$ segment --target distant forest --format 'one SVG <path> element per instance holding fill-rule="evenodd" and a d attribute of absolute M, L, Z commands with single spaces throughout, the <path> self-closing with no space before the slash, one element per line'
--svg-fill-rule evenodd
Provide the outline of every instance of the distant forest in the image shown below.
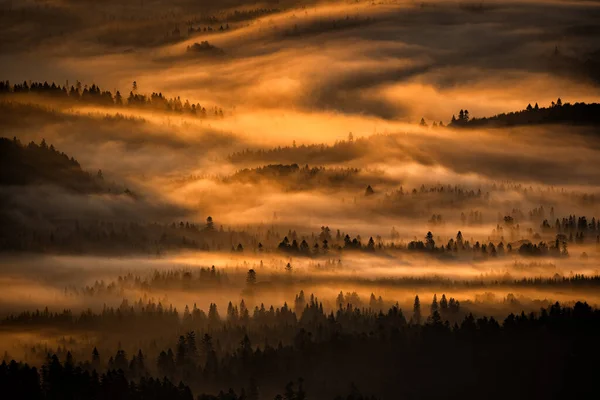
<path fill-rule="evenodd" d="M 300 165 L 311 164 L 333 164 L 345 162 L 361 158 L 367 155 L 375 153 L 386 147 L 390 148 L 398 147 L 402 150 L 402 144 L 397 142 L 397 138 L 393 135 L 377 134 L 367 137 L 355 138 L 351 132 L 346 140 L 340 140 L 331 145 L 321 144 L 304 144 L 298 145 L 294 142 L 292 146 L 280 146 L 268 149 L 247 149 L 240 151 L 234 152 L 228 156 L 228 160 L 233 163 L 238 164 L 257 162 L 270 163 L 296 163 Z M 397 159 L 402 156 L 398 155 Z"/>
<path fill-rule="evenodd" d="M 124 98 L 118 90 L 113 96 L 110 90 L 104 90 L 95 84 L 82 86 L 79 81 L 69 87 L 67 82 L 64 86 L 46 82 L 30 82 L 16 83 L 11 85 L 9 81 L 0 81 L 0 98 L 12 94 L 32 94 L 43 95 L 53 99 L 67 101 L 73 103 L 81 103 L 90 105 L 124 107 L 132 107 L 145 108 L 175 113 L 193 115 L 201 118 L 214 117 L 224 117 L 223 109 L 216 107 L 207 109 L 199 104 L 192 104 L 187 100 L 182 101 L 180 97 L 168 98 L 161 93 L 153 93 L 149 95 L 138 93 L 137 83 L 134 81 L 128 97 Z"/>
<path fill-rule="evenodd" d="M 589 104 L 583 103 L 563 103 L 559 97 L 556 102 L 554 102 L 548 107 L 539 107 L 537 103 L 533 106 L 529 103 L 525 110 L 499 114 L 491 117 L 475 118 L 471 118 L 468 110 L 460 110 L 457 118 L 453 115 L 451 122 L 448 126 L 462 128 L 493 127 L 503 127 L 525 125 L 550 124 L 595 125 L 600 125 L 600 104 L 594 103 Z"/>
<path fill-rule="evenodd" d="M 565 257 L 569 255 L 568 246 L 593 243 L 600 246 L 600 221 L 593 217 L 569 215 L 558 218 L 552 207 L 547 211 L 541 206 L 526 212 L 515 208 L 507 214 L 498 213 L 496 227 L 485 241 L 463 238 L 460 227 L 482 225 L 483 217 L 479 211 L 462 212 L 456 237 L 442 238 L 431 233 L 437 227 L 446 223 L 441 214 L 433 214 L 427 223 L 432 229 L 421 238 L 403 242 L 395 228 L 367 238 L 322 226 L 320 232 L 300 235 L 294 230 L 285 231 L 274 225 L 260 229 L 237 230 L 220 226 L 209 215 L 205 222 L 187 221 L 158 222 L 154 221 L 85 219 L 56 220 L 49 216 L 49 223 L 32 226 L 21 224 L 20 219 L 5 210 L 20 208 L 20 204 L 11 202 L 8 197 L 3 200 L 5 211 L 0 213 L 0 251 L 66 252 L 71 253 L 123 253 L 130 252 L 159 255 L 169 251 L 188 250 L 221 251 L 262 253 L 277 252 L 296 256 L 317 257 L 349 251 L 361 251 L 367 253 L 382 253 L 400 251 L 424 253 L 444 258 L 467 257 L 482 259 L 507 255 L 513 252 L 526 256 L 542 256 Z M 43 140 L 39 145 L 33 142 L 23 146 L 18 139 L 0 138 L 0 187 L 35 185 L 54 185 L 80 194 L 101 193 L 127 196 L 135 201 L 138 197 L 135 193 L 114 183 L 106 182 L 101 169 L 94 174 L 84 171 L 75 159 L 57 150 Z M 360 177 L 360 169 L 334 169 L 293 165 L 269 165 L 259 168 L 241 170 L 223 181 L 258 182 L 263 179 L 280 179 L 293 190 L 318 179 L 327 186 L 336 185 L 353 178 L 361 186 L 367 185 L 368 177 Z M 422 196 L 434 195 L 454 202 L 472 200 L 488 201 L 489 193 L 442 185 L 427 188 L 423 185 L 410 191 L 400 190 L 383 195 L 383 204 L 398 205 L 404 199 L 417 199 L 421 201 Z M 491 192 L 509 190 L 528 192 L 523 186 L 507 187 L 503 184 L 489 188 Z M 596 201 L 593 195 L 579 194 L 583 203 L 592 204 Z M 537 230 L 521 228 L 520 223 L 533 222 L 539 224 Z M 361 195 L 366 199 L 376 194 L 369 184 Z M 354 142 L 341 142 L 338 146 L 347 146 Z M 575 194 L 563 193 L 574 199 Z"/>
<path fill-rule="evenodd" d="M 129 293 L 160 293 L 164 290 L 172 290 L 191 293 L 212 288 L 240 288 L 240 278 L 243 272 L 243 267 L 237 267 L 231 278 L 224 269 L 212 268 L 201 267 L 199 271 L 188 269 L 177 269 L 166 271 L 155 271 L 148 276 L 130 273 L 109 282 L 99 281 L 85 287 L 67 286 L 64 291 L 65 296 L 80 297 L 98 297 L 115 296 L 126 299 Z M 397 278 L 352 278 L 352 282 L 359 287 L 375 284 L 383 288 L 441 288 L 445 290 L 467 289 L 504 288 L 508 289 L 534 287 L 541 288 L 559 288 L 566 291 L 576 289 L 593 291 L 600 287 L 600 275 L 587 275 L 579 274 L 564 276 L 555 272 L 553 277 L 538 276 L 529 278 L 525 277 L 518 279 L 506 274 L 499 276 L 476 277 L 469 279 L 453 279 L 436 276 L 431 277 L 408 276 Z M 282 269 L 285 274 L 264 276 L 253 269 L 246 276 L 246 288 L 242 291 L 251 297 L 261 291 L 261 285 L 255 285 L 255 280 L 263 282 L 262 286 L 268 290 L 271 284 L 278 284 L 290 287 L 294 284 L 302 284 L 303 275 L 297 276 L 293 261 L 285 265 Z M 334 308 L 349 304 L 356 308 L 369 308 L 379 311 L 393 304 L 387 299 L 376 299 L 373 292 L 368 302 L 355 293 L 341 292 L 336 299 Z M 553 272 L 556 268 L 555 264 L 531 262 L 529 263 L 515 262 L 510 266 L 517 271 Z M 346 276 L 319 277 L 319 281 L 333 286 L 350 281 Z M 307 267 L 316 271 L 322 270 L 321 265 L 313 262 Z M 343 269 L 345 264 L 334 259 L 323 263 L 338 264 Z M 519 303 L 513 294 L 506 298 L 510 303 Z M 12 316 L 7 322 L 21 319 Z M 300 311 L 296 305 L 296 312 L 301 312 L 304 305 L 300 305 Z M 332 304 L 324 301 L 325 306 L 331 308 Z M 139 306 L 144 305 L 140 298 Z"/>
<path fill-rule="evenodd" d="M 365 188 L 373 179 L 372 173 L 356 168 L 339 168 L 311 167 L 307 164 L 303 166 L 296 164 L 270 164 L 255 168 L 246 168 L 238 171 L 230 176 L 223 178 L 224 183 L 240 182 L 245 183 L 258 183 L 262 181 L 267 181 L 273 184 L 280 184 L 285 190 L 294 191 L 316 189 L 328 190 L 355 187 Z"/>
<path fill-rule="evenodd" d="M 69 87 L 68 83 L 62 86 L 53 82 L 25 82 L 12 84 L 8 81 L 0 81 L 0 96 L 11 94 L 33 94 L 44 95 L 54 99 L 91 105 L 146 108 L 206 118 L 211 117 L 221 118 L 225 116 L 222 108 L 214 107 L 207 109 L 198 103 L 194 104 L 179 97 L 168 98 L 161 93 L 142 94 L 138 92 L 137 82 L 133 82 L 127 99 L 118 91 L 114 94 L 95 85 L 82 85 L 79 81 Z M 497 127 L 505 127 L 525 125 L 553 124 L 600 125 L 600 103 L 565 103 L 559 98 L 548 107 L 539 107 L 537 103 L 533 106 L 529 104 L 524 110 L 498 114 L 490 117 L 472 117 L 467 109 L 461 109 L 457 115 L 453 115 L 448 126 L 456 128 Z M 303 151 L 304 158 L 297 161 L 304 163 L 317 161 L 315 151 L 321 150 L 320 158 L 331 158 L 325 156 L 333 156 L 340 161 L 352 159 L 356 151 L 344 156 L 338 154 L 343 148 L 335 148 L 328 151 L 317 144 L 310 146 L 302 146 L 298 149 Z M 194 53 L 210 53 L 221 54 L 222 50 L 205 41 L 188 46 L 187 51 Z M 249 155 L 246 151 L 230 155 L 231 162 L 247 159 Z M 351 139 L 346 142 L 340 142 L 336 146 L 342 146 L 351 151 L 355 142 Z M 432 122 L 432 128 L 445 128 L 442 121 L 438 123 Z M 423 117 L 420 122 L 420 126 L 429 126 Z"/>

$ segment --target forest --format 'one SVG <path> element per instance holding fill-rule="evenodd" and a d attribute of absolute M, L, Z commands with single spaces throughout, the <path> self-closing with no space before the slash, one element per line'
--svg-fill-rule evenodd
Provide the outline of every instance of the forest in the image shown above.
<path fill-rule="evenodd" d="M 162 93 L 142 94 L 138 92 L 137 82 L 133 81 L 131 90 L 125 99 L 118 90 L 113 94 L 108 90 L 103 90 L 95 84 L 85 85 L 78 81 L 69 88 L 68 81 L 62 87 L 54 83 L 30 81 L 12 85 L 7 81 L 0 81 L 0 94 L 5 102 L 9 99 L 15 101 L 26 99 L 24 95 L 45 96 L 53 100 L 61 101 L 64 105 L 70 105 L 74 103 L 81 103 L 98 106 L 113 107 L 146 107 L 167 112 L 183 113 L 204 118 L 212 116 L 217 117 L 223 117 L 223 110 L 216 107 L 212 110 L 208 110 L 199 104 L 191 104 L 188 100 L 182 101 L 179 96 L 175 98 L 166 98 Z M 208 42 L 202 42 L 209 46 Z M 197 44 L 191 47 L 194 49 Z"/>
<path fill-rule="evenodd" d="M 171 397 L 193 399 L 191 387 L 214 388 L 218 395 L 200 394 L 199 399 L 230 399 L 272 397 L 276 399 L 329 398 L 363 399 L 376 398 L 362 393 L 373 393 L 386 398 L 399 396 L 440 397 L 457 398 L 487 391 L 490 386 L 498 387 L 490 398 L 504 398 L 520 387 L 517 397 L 522 398 L 543 394 L 548 397 L 581 396 L 594 391 L 595 362 L 600 350 L 594 339 L 599 332 L 599 311 L 580 301 L 572 307 L 561 306 L 558 302 L 531 314 L 510 314 L 500 321 L 492 317 L 476 318 L 470 313 L 461 320 L 450 325 L 447 316 L 455 313 L 454 299 L 434 301 L 423 310 L 417 295 L 409 321 L 397 305 L 385 311 L 340 306 L 337 312 L 325 313 L 321 304 L 313 296 L 303 309 L 300 304 L 301 318 L 285 304 L 275 310 L 256 309 L 251 317 L 242 300 L 239 308 L 230 304 L 224 323 L 212 303 L 207 317 L 202 310 L 185 311 L 181 326 L 177 329 L 171 324 L 179 319 L 175 311 L 143 308 L 140 316 L 123 304 L 117 311 L 105 310 L 100 317 L 85 312 L 76 323 L 92 324 L 99 329 L 110 326 L 127 331 L 118 321 L 136 322 L 135 327 L 160 321 L 182 333 L 169 349 L 160 349 L 154 341 L 148 349 L 133 351 L 130 357 L 123 348 L 108 357 L 95 347 L 78 361 L 70 351 L 43 349 L 40 355 L 44 360 L 39 370 L 24 364 L 3 361 L 0 370 L 1 385 L 10 395 L 20 396 L 24 387 L 29 398 L 107 398 L 111 396 L 126 399 Z M 35 323 L 49 326 L 73 321 L 69 315 L 52 314 L 46 310 L 11 320 L 11 326 Z M 349 380 L 348 397 L 334 397 Z M 432 373 L 439 385 L 429 385 Z M 552 385 L 547 385 L 547 375 L 552 376 Z M 285 381 L 291 376 L 300 376 L 297 380 Z M 494 370 L 480 367 L 494 364 Z M 32 357 L 37 355 L 36 349 L 31 349 Z M 454 368 L 448 366 L 450 359 Z"/>
<path fill-rule="evenodd" d="M 533 106 L 530 104 L 522 111 L 499 114 L 491 117 L 475 118 L 470 118 L 468 110 L 460 110 L 457 118 L 453 115 L 451 122 L 452 126 L 462 127 L 499 126 L 509 126 L 535 124 L 567 124 L 598 125 L 600 112 L 600 104 L 595 103 L 591 104 L 579 103 L 572 104 L 568 103 L 563 104 L 559 97 L 556 102 L 552 101 L 551 107 L 539 107 L 537 103 Z"/>
<path fill-rule="evenodd" d="M 0 2 L 0 398 L 32 400 L 246 400 L 597 399 L 600 350 L 600 88 L 600 7 L 596 1 L 540 0 L 474 2 L 453 0 L 274 0 L 6 1 Z"/>

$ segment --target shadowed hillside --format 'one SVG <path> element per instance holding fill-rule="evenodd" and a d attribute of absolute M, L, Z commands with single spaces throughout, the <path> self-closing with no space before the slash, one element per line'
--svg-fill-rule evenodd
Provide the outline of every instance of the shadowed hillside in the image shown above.
<path fill-rule="evenodd" d="M 506 127 L 522 125 L 557 124 L 580 125 L 589 125 L 596 126 L 600 125 L 600 104 L 594 103 L 590 104 L 582 103 L 567 103 L 563 104 L 560 97 L 555 104 L 553 101 L 550 107 L 544 107 L 540 108 L 537 103 L 532 107 L 530 103 L 525 110 L 495 115 L 491 117 L 475 118 L 470 118 L 468 110 L 460 110 L 458 117 L 453 116 L 450 126 L 455 127 L 467 127 L 471 128 L 486 127 Z"/>
<path fill-rule="evenodd" d="M 103 180 L 101 170 L 95 178 L 89 173 L 82 170 L 80 165 L 74 158 L 56 150 L 53 145 L 48 146 L 44 139 L 39 145 L 33 142 L 24 147 L 16 138 L 12 140 L 5 138 L 0 138 L 0 185 L 52 184 L 80 192 L 100 192 L 103 187 Z"/>

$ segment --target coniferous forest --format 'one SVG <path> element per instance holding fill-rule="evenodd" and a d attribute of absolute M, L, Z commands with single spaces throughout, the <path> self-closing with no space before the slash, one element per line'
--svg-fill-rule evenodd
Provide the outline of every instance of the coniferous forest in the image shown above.
<path fill-rule="evenodd" d="M 599 399 L 600 275 L 600 7 L 594 2 L 535 0 L 521 2 L 281 0 L 90 2 L 0 1 L 0 398 L 34 400 L 368 400 L 429 399 Z"/>

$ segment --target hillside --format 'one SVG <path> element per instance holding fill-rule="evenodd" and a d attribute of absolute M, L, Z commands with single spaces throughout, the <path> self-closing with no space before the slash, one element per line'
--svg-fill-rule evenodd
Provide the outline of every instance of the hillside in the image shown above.
<path fill-rule="evenodd" d="M 0 185 L 14 185 L 51 184 L 79 192 L 88 193 L 102 191 L 103 183 L 101 172 L 95 177 L 83 170 L 80 165 L 74 158 L 56 150 L 53 145 L 48 146 L 44 139 L 39 145 L 33 142 L 25 146 L 16 139 L 0 138 Z"/>
<path fill-rule="evenodd" d="M 458 117 L 453 116 L 450 126 L 462 128 L 465 127 L 501 127 L 525 125 L 555 124 L 586 125 L 596 126 L 600 125 L 600 104 L 596 103 L 587 104 L 585 103 L 562 103 L 560 97 L 555 104 L 553 101 L 550 107 L 539 107 L 537 102 L 534 107 L 529 104 L 524 110 L 498 114 L 491 117 L 476 118 L 476 117 L 471 118 L 469 114 L 468 110 L 460 110 Z"/>

